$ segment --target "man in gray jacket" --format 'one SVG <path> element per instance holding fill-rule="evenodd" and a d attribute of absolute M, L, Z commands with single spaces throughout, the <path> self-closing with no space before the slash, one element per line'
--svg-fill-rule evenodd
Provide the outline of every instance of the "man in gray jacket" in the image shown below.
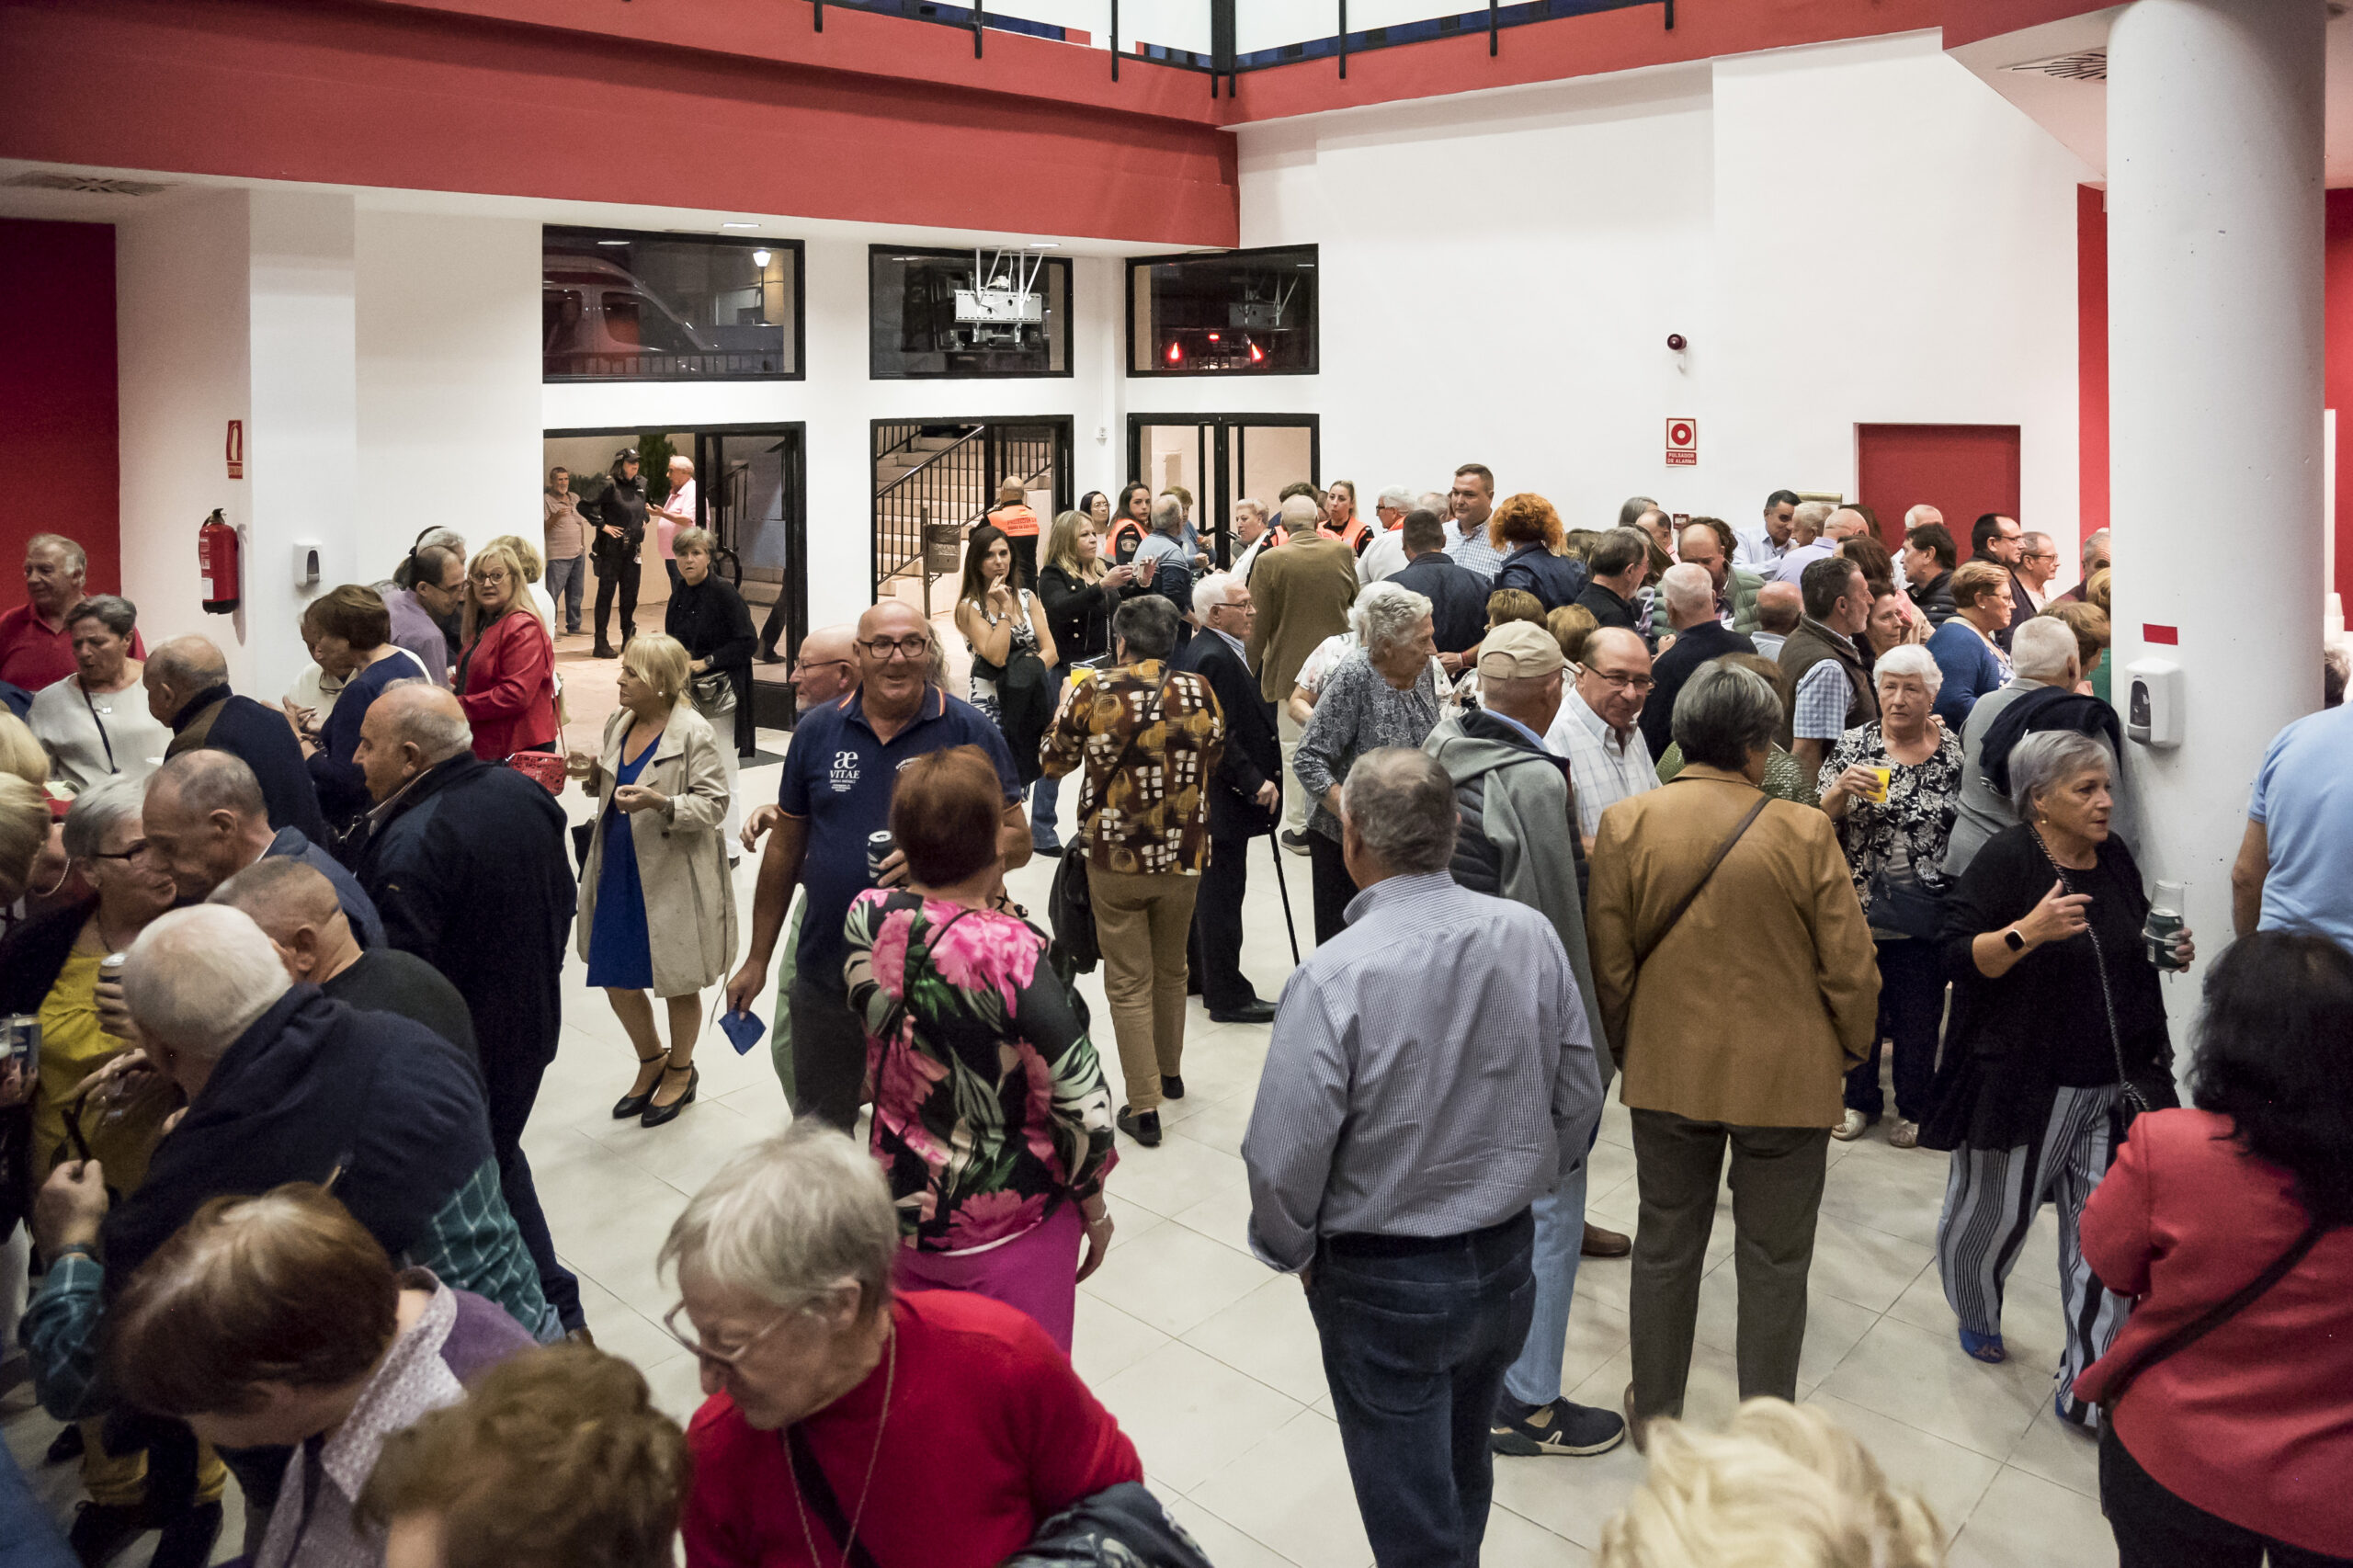
<path fill-rule="evenodd" d="M 1593 1040 L 1602 1040 L 1582 913 L 1585 871 L 1568 766 L 1542 744 L 1562 700 L 1564 661 L 1554 638 L 1533 623 L 1514 622 L 1489 632 L 1479 653 L 1482 709 L 1440 722 L 1424 746 L 1452 781 L 1460 821 L 1450 872 L 1465 889 L 1524 903 L 1545 916 L 1567 952 Z M 1623 1257 L 1631 1248 L 1627 1238 L 1584 1223 L 1588 1165 L 1582 1157 L 1552 1192 L 1535 1201 L 1531 1267 L 1537 1293 L 1529 1332 L 1507 1373 L 1489 1430 L 1493 1451 L 1515 1455 L 1594 1455 L 1614 1449 L 1625 1436 L 1624 1420 L 1617 1412 L 1576 1404 L 1561 1396 L 1564 1342 L 1580 1254 Z M 1596 1045 L 1597 1064 L 1605 1091 L 1612 1069 L 1604 1045 Z"/>

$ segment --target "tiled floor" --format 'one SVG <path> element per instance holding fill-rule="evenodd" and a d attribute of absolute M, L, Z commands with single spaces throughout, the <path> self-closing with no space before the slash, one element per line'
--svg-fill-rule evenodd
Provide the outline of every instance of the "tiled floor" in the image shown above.
<path fill-rule="evenodd" d="M 1239 1151 L 1268 1032 L 1262 1027 L 1212 1026 L 1196 1003 L 1186 1056 L 1187 1099 L 1165 1107 L 1166 1142 L 1155 1151 L 1127 1143 L 1108 1187 L 1118 1232 L 1106 1266 L 1080 1290 L 1074 1361 L 1137 1443 L 1152 1483 L 1221 1568 L 1361 1568 L 1370 1562 L 1324 1381 L 1316 1338 L 1296 1280 L 1272 1274 L 1245 1250 L 1247 1199 Z M 1877 1130 L 1858 1144 L 1831 1144 L 1800 1392 L 1847 1424 L 1897 1482 L 1920 1490 L 1953 1533 L 1955 1568 L 2056 1562 L 2093 1568 L 2116 1560 L 2096 1498 L 2095 1446 L 2055 1423 L 2048 1406 L 2060 1329 L 2053 1221 L 2046 1212 L 2015 1275 L 2005 1327 L 2013 1359 L 1991 1368 L 1961 1354 L 1937 1279 L 1931 1247 L 1946 1157 L 1888 1148 Z M 673 1125 L 650 1131 L 608 1114 L 631 1077 L 626 1037 L 575 960 L 568 968 L 563 1039 L 525 1142 L 560 1252 L 580 1274 L 599 1345 L 641 1365 L 663 1405 L 683 1419 L 699 1401 L 696 1366 L 655 1325 L 675 1297 L 653 1266 L 657 1245 L 690 1193 L 741 1148 L 782 1128 L 788 1116 L 764 1043 L 739 1058 L 715 1032 L 705 1035 L 700 1101 Z M 1624 1446 L 1599 1459 L 1499 1459 L 1485 1560 L 1495 1568 L 1586 1563 L 1643 1468 Z M 1580 1273 L 1563 1379 L 1572 1398 L 1614 1408 L 1628 1380 L 1627 1263 L 1586 1259 Z M 1731 1213 L 1721 1206 L 1702 1295 L 1688 1407 L 1693 1420 L 1721 1422 L 1735 1404 Z M 1272 998 L 1290 965 L 1269 845 L 1255 846 L 1245 923 L 1253 979 Z M 1631 1231 L 1637 1199 L 1624 1108 L 1610 1103 L 1595 1153 L 1589 1209 L 1597 1221 Z M 6 1399 L 6 1438 L 22 1460 L 33 1461 L 54 1428 L 20 1391 Z M 1040 909 L 1053 863 L 1040 858 L 1011 878 L 1016 896 Z M 1305 860 L 1284 861 L 1303 939 L 1310 919 Z M 39 1478 L 63 1512 L 74 1491 L 70 1467 Z M 773 799 L 776 767 L 744 774 L 747 799 Z M 1096 1017 L 1105 1018 L 1099 973 L 1082 982 Z M 737 881 L 748 925 L 750 861 Z"/>

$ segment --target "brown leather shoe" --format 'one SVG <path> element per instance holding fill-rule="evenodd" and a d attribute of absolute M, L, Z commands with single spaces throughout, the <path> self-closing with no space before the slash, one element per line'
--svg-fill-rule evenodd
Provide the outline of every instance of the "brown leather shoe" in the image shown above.
<path fill-rule="evenodd" d="M 1646 1424 L 1638 1416 L 1635 1406 L 1633 1384 L 1630 1382 L 1625 1389 L 1622 1403 L 1628 1439 L 1638 1452 L 1646 1452 L 1647 1445 Z"/>
<path fill-rule="evenodd" d="M 1582 1256 L 1607 1258 L 1625 1257 L 1631 1254 L 1631 1241 L 1627 1235 L 1604 1229 L 1587 1222 L 1584 1226 L 1581 1251 Z"/>

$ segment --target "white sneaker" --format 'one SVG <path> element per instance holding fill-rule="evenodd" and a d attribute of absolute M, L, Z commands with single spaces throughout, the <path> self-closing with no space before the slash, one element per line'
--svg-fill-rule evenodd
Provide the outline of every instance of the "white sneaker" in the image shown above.
<path fill-rule="evenodd" d="M 1866 1130 L 1869 1124 L 1862 1112 L 1849 1108 L 1845 1110 L 1840 1125 L 1832 1131 L 1832 1137 L 1842 1142 L 1851 1142 L 1860 1137 Z"/>
<path fill-rule="evenodd" d="M 1917 1147 L 1920 1129 L 1917 1122 L 1907 1119 L 1899 1119 L 1892 1131 L 1888 1141 L 1891 1146 L 1902 1149 L 1910 1149 Z"/>

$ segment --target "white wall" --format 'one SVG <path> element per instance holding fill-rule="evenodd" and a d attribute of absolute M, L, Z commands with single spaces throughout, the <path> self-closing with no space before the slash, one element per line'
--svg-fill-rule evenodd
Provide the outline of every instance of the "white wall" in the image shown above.
<path fill-rule="evenodd" d="M 1854 426 L 1881 420 L 2021 425 L 2023 509 L 2031 524 L 2072 541 L 2077 515 L 2074 187 L 2089 171 L 1920 34 L 1276 122 L 1240 131 L 1243 244 L 1321 244 L 1323 374 L 1233 388 L 1257 407 L 1322 414 L 1324 476 L 1441 489 L 1456 462 L 1486 462 L 1505 491 L 1533 489 L 1552 497 L 1572 527 L 1604 527 L 1631 493 L 1748 527 L 1772 488 L 1855 488 Z M 1685 415 L 1700 421 L 1700 466 L 1664 464 L 1664 422 Z M 1131 402 L 1151 407 L 1199 383 L 1132 382 Z M 1671 331 L 1691 343 L 1680 358 L 1664 347 Z"/>

